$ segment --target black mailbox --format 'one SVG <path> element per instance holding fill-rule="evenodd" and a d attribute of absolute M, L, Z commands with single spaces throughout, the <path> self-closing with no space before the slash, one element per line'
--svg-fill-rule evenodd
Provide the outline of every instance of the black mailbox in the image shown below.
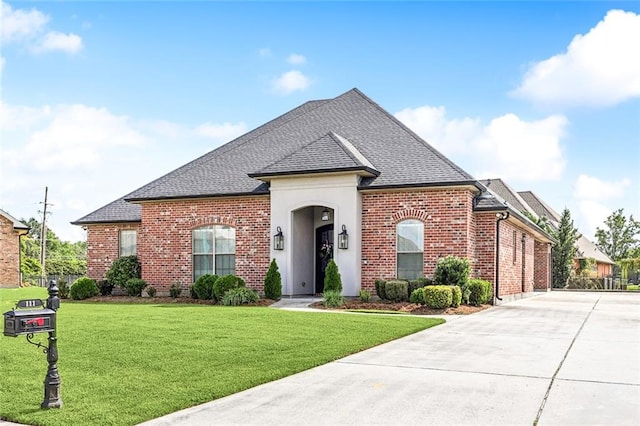
<path fill-rule="evenodd" d="M 38 305 L 43 306 L 42 301 L 37 300 L 21 300 L 13 310 L 4 313 L 4 335 L 14 337 L 19 335 L 46 332 L 51 332 L 55 331 L 56 312 L 51 309 L 22 310 L 16 308 L 33 307 Z"/>

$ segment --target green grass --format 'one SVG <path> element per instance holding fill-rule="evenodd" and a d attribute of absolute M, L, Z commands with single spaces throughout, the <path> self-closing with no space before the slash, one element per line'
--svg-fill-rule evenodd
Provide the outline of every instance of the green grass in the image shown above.
<path fill-rule="evenodd" d="M 335 313 L 297 312 L 258 307 L 225 307 L 205 305 L 97 304 L 62 301 L 58 316 L 58 367 L 62 381 L 61 392 L 63 408 L 43 411 L 39 408 L 43 398 L 43 382 L 47 367 L 46 357 L 41 350 L 27 343 L 24 336 L 0 338 L 0 416 L 12 421 L 37 425 L 131 425 L 290 375 L 444 322 L 440 320 L 409 316 L 348 315 Z M 46 290 L 39 288 L 0 289 L 0 307 L 3 312 L 10 310 L 18 299 L 46 298 Z M 35 340 L 46 342 L 46 334 L 38 334 Z"/>

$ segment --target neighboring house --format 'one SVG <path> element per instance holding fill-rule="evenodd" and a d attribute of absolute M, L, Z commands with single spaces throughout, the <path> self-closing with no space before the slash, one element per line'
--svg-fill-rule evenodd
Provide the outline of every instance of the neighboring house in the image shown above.
<path fill-rule="evenodd" d="M 480 181 L 485 185 L 488 186 L 490 190 L 503 199 L 512 207 L 522 212 L 526 212 L 536 217 L 546 217 L 549 224 L 552 229 L 557 230 L 560 222 L 561 216 L 536 195 L 530 191 L 517 192 L 506 183 L 500 179 L 489 179 Z M 582 234 L 576 243 L 577 254 L 576 252 L 575 265 L 577 268 L 579 259 L 593 259 L 596 261 L 591 272 L 598 277 L 604 277 L 612 274 L 612 268 L 615 263 L 605 254 L 596 247 L 595 245 Z"/>
<path fill-rule="evenodd" d="M 603 252 L 591 241 L 582 234 L 576 243 L 577 252 L 575 259 L 575 265 L 577 268 L 579 259 L 594 259 L 596 263 L 593 268 L 592 273 L 598 277 L 607 277 L 612 275 L 615 262 Z M 525 191 L 519 193 L 535 211 L 537 216 L 543 216 L 547 217 L 551 227 L 554 229 L 558 228 L 561 217 L 558 213 L 541 200 L 537 195 L 530 191 Z"/>
<path fill-rule="evenodd" d="M 333 257 L 339 267 L 345 296 L 357 296 L 361 289 L 373 290 L 375 279 L 400 277 L 409 279 L 433 274 L 437 260 L 449 254 L 471 259 L 473 275 L 499 284 L 499 296 L 514 298 L 533 291 L 550 289 L 550 250 L 553 239 L 513 207 L 494 197 L 479 181 L 457 166 L 358 90 L 353 89 L 335 98 L 310 101 L 73 222 L 87 229 L 88 276 L 101 280 L 115 258 L 128 254 L 137 254 L 142 265 L 142 278 L 166 295 L 171 284 L 178 282 L 185 288 L 205 273 L 240 275 L 251 288 L 261 291 L 270 260 L 275 257 L 282 275 L 283 295 L 310 295 L 323 292 L 325 264 Z"/>
<path fill-rule="evenodd" d="M 29 227 L 18 220 L 3 210 L 0 210 L 0 287 L 16 287 L 20 286 L 21 280 L 20 263 L 21 265 L 20 250 L 20 236 L 28 233 Z"/>

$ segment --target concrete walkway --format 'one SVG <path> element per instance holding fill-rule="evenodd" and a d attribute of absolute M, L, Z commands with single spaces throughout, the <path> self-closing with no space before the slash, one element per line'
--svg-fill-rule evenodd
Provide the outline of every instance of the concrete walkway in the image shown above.
<path fill-rule="evenodd" d="M 583 293 L 553 292 L 509 303 L 403 338 L 310 370 L 236 394 L 144 423 L 144 425 L 397 425 L 640 425 L 640 294 L 620 293 Z"/>

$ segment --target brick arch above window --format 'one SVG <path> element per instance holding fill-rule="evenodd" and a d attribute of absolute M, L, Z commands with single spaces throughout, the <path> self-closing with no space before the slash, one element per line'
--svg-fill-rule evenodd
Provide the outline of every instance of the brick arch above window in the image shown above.
<path fill-rule="evenodd" d="M 420 220 L 425 223 L 428 219 L 429 214 L 425 211 L 411 208 L 410 209 L 406 209 L 395 212 L 392 216 L 393 222 L 397 224 L 402 221 L 410 219 L 415 219 Z"/>
<path fill-rule="evenodd" d="M 211 215 L 209 216 L 201 216 L 190 218 L 191 230 L 208 226 L 217 225 L 229 226 L 237 229 L 237 219 L 230 216 L 216 215 Z"/>

